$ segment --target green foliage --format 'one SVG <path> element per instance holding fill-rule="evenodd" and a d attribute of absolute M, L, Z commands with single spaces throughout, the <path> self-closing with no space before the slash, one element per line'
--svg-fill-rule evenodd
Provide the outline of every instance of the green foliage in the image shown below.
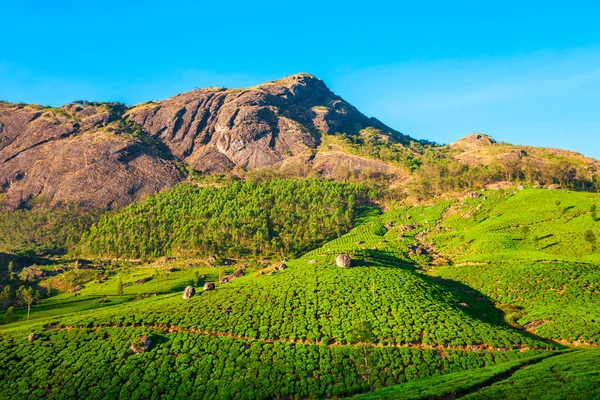
<path fill-rule="evenodd" d="M 435 376 L 380 389 L 375 392 L 356 396 L 355 400 L 378 400 L 393 399 L 416 400 L 426 399 L 431 400 L 450 398 L 457 398 L 471 391 L 482 387 L 496 379 L 502 379 L 502 377 L 528 365 L 539 362 L 550 356 L 556 356 L 552 353 L 544 353 L 533 357 L 485 367 L 478 369 L 474 371 L 470 370 Z"/>
<path fill-rule="evenodd" d="M 505 399 L 510 400 L 523 399 L 539 399 L 548 400 L 571 399 L 595 399 L 600 398 L 600 371 L 597 367 L 600 363 L 600 350 L 582 350 L 548 358 L 539 363 L 518 371 L 509 378 L 482 389 L 463 398 L 471 400 L 480 399 Z"/>
<path fill-rule="evenodd" d="M 3 318 L 5 323 L 9 323 L 14 322 L 15 318 L 14 307 L 12 306 L 10 306 L 5 313 Z"/>
<path fill-rule="evenodd" d="M 252 255 L 296 255 L 348 230 L 351 226 L 357 200 L 362 194 L 362 189 L 356 186 L 327 181 L 276 179 L 263 182 L 234 182 L 220 187 L 208 186 L 200 187 L 189 184 L 182 184 L 167 192 L 152 196 L 142 203 L 135 203 L 120 211 L 104 216 L 82 239 L 82 251 L 86 254 L 125 257 L 143 257 L 167 255 L 205 255 L 214 253 L 227 256 Z"/>
<path fill-rule="evenodd" d="M 537 335 L 548 339 L 600 343 L 600 329 L 597 322 L 600 318 L 600 276 L 597 265 L 597 254 L 590 254 L 590 245 L 595 245 L 595 222 L 587 216 L 599 196 L 592 194 L 560 191 L 527 190 L 516 193 L 487 191 L 481 198 L 465 200 L 463 204 L 456 204 L 451 207 L 453 213 L 443 220 L 439 229 L 431 232 L 428 239 L 433 240 L 438 251 L 455 261 L 453 266 L 440 268 L 436 272 L 437 276 L 461 282 L 489 297 L 505 311 L 505 319 L 512 324 L 526 327 Z M 557 204 L 567 210 L 557 216 L 556 209 Z M 526 232 L 534 239 L 523 241 Z"/>
<path fill-rule="evenodd" d="M 339 397 L 369 390 L 369 384 L 356 368 L 364 356 L 363 348 L 348 346 L 320 346 L 297 343 L 249 341 L 184 332 L 168 332 L 150 328 L 107 327 L 44 331 L 41 338 L 32 343 L 27 342 L 28 331 L 24 329 L 0 336 L 0 358 L 4 366 L 0 371 L 0 396 L 8 398 L 32 397 L 101 399 L 106 398 L 180 398 L 187 397 L 252 398 L 259 399 L 282 398 Z M 377 364 L 373 366 L 371 385 L 376 388 L 432 376 L 445 372 L 461 371 L 531 357 L 532 352 L 480 352 L 446 351 L 444 358 L 433 349 L 390 347 L 372 347 Z M 149 335 L 153 343 L 150 352 L 137 355 L 131 353 L 130 347 L 140 335 Z M 33 372 L 37 379 L 30 379 Z"/>
<path fill-rule="evenodd" d="M 117 288 L 116 295 L 118 296 L 122 296 L 123 294 L 123 283 L 120 277 L 119 276 L 117 283 Z"/>
<path fill-rule="evenodd" d="M 0 208 L 0 250 L 15 253 L 43 255 L 52 255 L 63 254 L 79 242 L 81 236 L 101 215 L 102 211 L 97 209 L 89 208 L 74 204 L 69 204 L 58 207 L 51 207 L 47 199 L 37 198 L 29 203 L 25 208 L 13 211 Z"/>

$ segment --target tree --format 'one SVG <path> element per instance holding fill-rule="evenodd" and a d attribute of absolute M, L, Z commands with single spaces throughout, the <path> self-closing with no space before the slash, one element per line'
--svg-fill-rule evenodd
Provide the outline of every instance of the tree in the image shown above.
<path fill-rule="evenodd" d="M 9 323 L 14 322 L 15 319 L 14 308 L 13 306 L 10 306 L 7 310 L 4 316 L 4 319 L 5 323 Z"/>
<path fill-rule="evenodd" d="M 521 233 L 522 233 L 525 240 L 528 238 L 530 231 L 530 227 L 527 225 L 523 225 L 521 228 Z"/>
<path fill-rule="evenodd" d="M 359 365 L 363 370 L 361 373 L 363 379 L 367 380 L 371 391 L 374 390 L 371 381 L 371 368 L 373 364 L 373 359 L 372 348 L 368 345 L 374 342 L 375 338 L 372 329 L 372 324 L 368 321 L 359 321 L 354 324 L 353 331 L 351 332 L 350 339 L 352 343 L 361 345 L 363 352 L 363 360 Z"/>
<path fill-rule="evenodd" d="M 27 313 L 27 319 L 29 322 L 30 316 L 30 311 L 31 305 L 35 300 L 36 296 L 35 295 L 32 287 L 26 288 L 22 285 L 17 291 L 16 293 L 20 300 L 27 305 L 28 312 Z"/>
<path fill-rule="evenodd" d="M 14 296 L 11 285 L 6 285 L 0 294 L 0 302 L 3 304 L 9 304 L 11 303 Z"/>
<path fill-rule="evenodd" d="M 8 268 L 9 278 L 12 280 L 16 278 L 16 274 L 14 271 L 14 265 L 13 261 L 10 261 L 8 264 Z"/>
<path fill-rule="evenodd" d="M 596 238 L 596 236 L 593 231 L 588 229 L 585 233 L 584 238 L 588 243 L 590 243 L 593 252 L 595 250 Z"/>
<path fill-rule="evenodd" d="M 117 296 L 122 296 L 123 294 L 123 285 L 122 280 L 119 276 L 117 283 Z"/>

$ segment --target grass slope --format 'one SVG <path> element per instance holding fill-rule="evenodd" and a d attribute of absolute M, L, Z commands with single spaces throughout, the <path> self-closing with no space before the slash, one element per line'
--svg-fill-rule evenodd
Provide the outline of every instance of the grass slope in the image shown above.
<path fill-rule="evenodd" d="M 179 288 L 202 269 L 181 266 L 170 278 L 127 287 L 131 294 L 147 290 L 165 294 L 61 316 L 39 311 L 38 319 L 7 325 L 1 329 L 0 359 L 7 367 L 0 372 L 0 393 L 8 397 L 71 397 L 100 398 L 108 396 L 127 398 L 154 397 L 250 398 L 343 396 L 426 377 L 480 368 L 548 353 L 548 345 L 481 314 L 479 308 L 467 308 L 459 304 L 465 299 L 438 281 L 418 273 L 409 256 L 402 259 L 393 257 L 397 250 L 386 252 L 384 248 L 411 245 L 417 233 L 399 237 L 401 222 L 406 219 L 420 232 L 435 224 L 445 207 L 430 209 L 418 208 L 383 216 L 372 209 L 363 209 L 359 223 L 348 234 L 299 259 L 287 262 L 288 268 L 270 275 L 248 275 L 217 286 L 217 290 L 200 293 L 188 300 L 181 300 Z M 107 282 L 87 284 L 79 296 L 83 299 L 114 293 L 116 279 L 127 282 L 149 275 L 148 267 L 139 267 L 112 277 Z M 354 268 L 342 269 L 334 265 L 334 255 L 341 250 L 351 250 L 349 246 L 359 236 L 365 243 L 354 245 Z M 134 356 L 129 349 L 134 340 L 144 334 L 150 335 L 153 341 L 152 351 Z M 367 321 L 372 327 L 373 339 L 360 344 L 353 338 L 356 321 Z M 30 344 L 26 339 L 31 330 L 40 333 L 41 338 Z M 217 268 L 207 270 L 207 280 L 217 278 Z M 378 249 L 361 249 L 385 238 Z"/>
<path fill-rule="evenodd" d="M 600 255 L 586 238 L 586 232 L 600 233 L 600 225 L 593 210 L 600 200 L 597 194 L 532 189 L 518 192 L 486 191 L 478 199 L 469 199 L 453 206 L 452 212 L 428 237 L 438 251 L 454 261 L 455 265 L 439 268 L 434 272 L 437 276 L 456 281 L 473 288 L 492 299 L 506 314 L 506 319 L 515 325 L 524 326 L 542 337 L 566 342 L 600 343 L 600 271 L 597 265 Z"/>

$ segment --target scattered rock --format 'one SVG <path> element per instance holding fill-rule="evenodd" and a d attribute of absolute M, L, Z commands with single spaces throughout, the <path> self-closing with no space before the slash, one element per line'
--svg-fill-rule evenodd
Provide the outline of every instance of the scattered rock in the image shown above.
<path fill-rule="evenodd" d="M 132 352 L 135 354 L 139 354 L 148 351 L 152 343 L 151 337 L 147 336 L 140 336 L 131 347 Z"/>
<path fill-rule="evenodd" d="M 311 265 L 316 263 L 316 260 L 312 259 L 308 261 L 308 264 Z"/>
<path fill-rule="evenodd" d="M 182 299 L 188 299 L 195 295 L 195 289 L 191 286 L 187 286 L 184 291 L 182 297 Z"/>
<path fill-rule="evenodd" d="M 214 255 L 210 255 L 207 259 L 207 261 L 206 261 L 209 266 L 211 266 L 215 264 L 216 262 L 216 257 Z"/>
<path fill-rule="evenodd" d="M 556 190 L 561 189 L 561 185 L 557 184 L 551 184 L 547 186 L 546 189 L 551 190 Z"/>
<path fill-rule="evenodd" d="M 364 241 L 358 241 L 357 240 L 356 245 L 360 245 L 364 244 Z"/>
<path fill-rule="evenodd" d="M 283 261 L 276 269 L 281 271 L 287 268 L 287 266 Z"/>
<path fill-rule="evenodd" d="M 215 284 L 212 282 L 208 282 L 204 284 L 203 289 L 204 291 L 213 290 L 215 289 Z"/>
<path fill-rule="evenodd" d="M 417 255 L 423 255 L 428 254 L 428 252 L 427 248 L 422 245 L 414 245 L 410 247 L 410 250 Z"/>
<path fill-rule="evenodd" d="M 221 308 L 220 311 L 222 314 L 229 314 L 233 311 L 232 310 L 231 308 L 224 309 L 226 308 Z"/>
<path fill-rule="evenodd" d="M 274 275 L 275 271 L 270 271 L 267 275 L 267 276 L 271 276 Z"/>
<path fill-rule="evenodd" d="M 509 181 L 500 181 L 498 182 L 489 184 L 485 186 L 485 189 L 490 190 L 504 190 L 509 189 L 513 187 L 513 183 Z"/>
<path fill-rule="evenodd" d="M 459 303 L 459 304 L 461 307 L 469 309 L 471 307 L 466 303 Z"/>
<path fill-rule="evenodd" d="M 474 198 L 472 199 L 478 198 L 482 195 L 481 194 L 475 191 L 470 191 L 466 193 L 466 198 Z"/>
<path fill-rule="evenodd" d="M 101 304 L 104 304 L 111 303 L 111 300 L 109 299 L 102 299 L 98 302 Z"/>
<path fill-rule="evenodd" d="M 244 271 L 240 268 L 234 272 L 234 273 L 230 275 L 230 279 L 232 279 L 242 277 L 245 275 Z"/>
<path fill-rule="evenodd" d="M 74 293 L 82 290 L 85 288 L 81 285 L 78 285 L 70 289 L 70 293 Z"/>
<path fill-rule="evenodd" d="M 227 284 L 229 282 L 229 278 L 228 277 L 224 277 L 220 282 L 223 284 Z"/>
<path fill-rule="evenodd" d="M 33 332 L 28 336 L 28 341 L 31 342 L 32 342 L 40 338 L 40 337 L 37 333 Z"/>
<path fill-rule="evenodd" d="M 137 281 L 136 283 L 139 284 L 143 284 L 148 282 L 152 280 L 153 279 L 150 275 L 150 277 L 143 278 Z"/>
<path fill-rule="evenodd" d="M 129 282 L 125 283 L 123 283 L 123 287 L 128 287 L 133 285 L 133 283 Z"/>
<path fill-rule="evenodd" d="M 396 224 L 392 221 L 390 221 L 384 224 L 385 228 L 390 229 L 394 227 L 395 225 Z"/>
<path fill-rule="evenodd" d="M 548 321 L 540 320 L 536 320 L 524 325 L 524 328 L 528 331 L 533 332 L 540 326 L 547 322 Z"/>
<path fill-rule="evenodd" d="M 337 266 L 340 267 L 351 267 L 351 262 L 352 264 L 351 257 L 347 254 L 341 254 L 337 256 L 335 261 Z"/>

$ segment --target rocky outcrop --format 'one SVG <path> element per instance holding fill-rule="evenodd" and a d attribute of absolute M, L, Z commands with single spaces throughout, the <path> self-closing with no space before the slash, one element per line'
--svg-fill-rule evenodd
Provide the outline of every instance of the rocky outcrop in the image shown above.
<path fill-rule="evenodd" d="M 318 147 L 323 133 L 359 134 L 365 128 L 374 129 L 390 141 L 406 142 L 410 139 L 373 118 L 369 118 L 331 91 L 320 79 L 308 74 L 296 74 L 283 79 L 244 89 L 207 88 L 184 93 L 163 101 L 146 103 L 129 108 L 117 103 L 95 103 L 79 102 L 56 108 L 0 102 L 0 192 L 6 205 L 15 209 L 32 197 L 45 194 L 55 204 L 72 201 L 92 206 L 116 208 L 180 182 L 184 177 L 179 168 L 181 161 L 202 172 L 224 172 L 236 167 L 253 168 L 273 166 L 295 156 L 304 157 L 305 151 Z M 342 165 L 351 170 L 367 168 L 382 174 L 389 168 L 385 163 L 353 157 L 343 160 L 330 156 L 310 159 L 314 169 L 330 175 Z"/>
<path fill-rule="evenodd" d="M 182 297 L 182 299 L 188 299 L 195 295 L 195 289 L 191 286 L 187 286 L 184 291 Z"/>
<path fill-rule="evenodd" d="M 135 354 L 139 354 L 147 352 L 150 348 L 152 341 L 150 337 L 148 336 L 142 336 L 137 339 L 131 347 L 131 351 Z"/>
<path fill-rule="evenodd" d="M 118 207 L 179 182 L 184 177 L 174 163 L 163 158 L 157 149 L 144 143 L 130 134 L 118 115 L 103 106 L 81 106 L 69 105 L 59 109 L 4 104 L 0 109 L 0 193 L 4 193 L 3 199 L 7 206 L 16 208 L 33 196 L 44 195 L 52 199 L 54 204 L 72 201 L 96 207 Z"/>
<path fill-rule="evenodd" d="M 316 147 L 320 143 L 321 133 L 345 132 L 352 135 L 367 127 L 379 129 L 396 141 L 406 141 L 407 137 L 391 129 L 375 119 L 366 117 L 355 108 L 329 90 L 322 80 L 308 74 L 296 74 L 277 81 L 267 83 L 246 89 L 201 89 L 182 94 L 160 102 L 143 104 L 129 110 L 125 116 L 136 122 L 152 135 L 163 141 L 175 156 L 185 161 L 198 170 L 206 172 L 226 171 L 237 165 L 247 168 L 254 168 L 272 165 L 286 158 Z"/>
<path fill-rule="evenodd" d="M 337 266 L 340 267 L 346 267 L 344 268 L 350 267 L 352 263 L 351 258 L 348 254 L 341 254 L 337 256 L 335 261 Z"/>

